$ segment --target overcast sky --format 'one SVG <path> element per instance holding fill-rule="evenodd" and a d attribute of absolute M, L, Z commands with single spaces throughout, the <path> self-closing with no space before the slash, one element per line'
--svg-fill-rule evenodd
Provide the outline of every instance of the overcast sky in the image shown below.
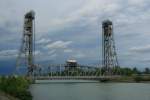
<path fill-rule="evenodd" d="M 35 11 L 36 37 L 36 62 L 63 63 L 68 59 L 72 58 L 83 64 L 97 64 L 101 63 L 102 56 L 101 55 L 102 34 L 101 29 L 101 25 L 103 20 L 109 19 L 113 21 L 116 47 L 117 52 L 120 66 L 132 67 L 136 66 L 140 68 L 149 67 L 150 65 L 150 0 L 0 0 L 0 58 L 1 68 L 8 64 L 11 61 L 15 62 L 16 57 L 21 44 L 22 33 L 23 29 L 23 19 L 25 13 L 31 10 Z"/>

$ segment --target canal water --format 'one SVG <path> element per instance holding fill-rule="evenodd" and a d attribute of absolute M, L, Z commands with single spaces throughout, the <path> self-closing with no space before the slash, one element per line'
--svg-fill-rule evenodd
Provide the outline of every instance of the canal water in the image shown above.
<path fill-rule="evenodd" d="M 94 82 L 96 83 L 89 82 L 91 83 L 85 82 L 53 82 L 49 83 L 35 84 L 31 85 L 30 90 L 33 96 L 33 100 L 150 100 L 150 83 L 102 83 Z"/>

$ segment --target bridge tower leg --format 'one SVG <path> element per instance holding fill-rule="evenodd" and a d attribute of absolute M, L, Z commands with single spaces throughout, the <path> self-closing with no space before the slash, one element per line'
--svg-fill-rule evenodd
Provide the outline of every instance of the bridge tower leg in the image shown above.
<path fill-rule="evenodd" d="M 113 24 L 110 20 L 106 20 L 102 22 L 102 57 L 103 55 L 102 60 L 102 65 L 104 70 L 104 74 L 106 75 L 110 75 L 114 74 L 113 71 L 113 69 L 119 67 L 117 56 L 117 54 L 115 48 L 114 34 L 113 31 Z"/>
<path fill-rule="evenodd" d="M 23 34 L 22 43 L 19 54 L 17 60 L 17 64 L 16 68 L 18 69 L 20 67 L 26 67 L 27 69 L 27 75 L 29 75 L 29 76 L 33 74 L 34 64 L 32 63 L 34 63 L 33 59 L 35 46 L 35 25 L 34 27 L 35 23 L 34 25 L 35 13 L 33 11 L 29 11 L 31 12 L 26 13 L 24 17 L 24 25 Z"/>

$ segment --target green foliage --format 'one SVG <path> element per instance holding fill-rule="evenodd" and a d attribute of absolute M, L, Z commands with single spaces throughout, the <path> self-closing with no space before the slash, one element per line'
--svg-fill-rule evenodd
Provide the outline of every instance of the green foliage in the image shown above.
<path fill-rule="evenodd" d="M 145 68 L 144 74 L 150 74 L 150 69 L 149 68 Z"/>
<path fill-rule="evenodd" d="M 137 76 L 133 79 L 137 82 L 139 82 L 143 80 L 142 77 L 138 76 Z"/>
<path fill-rule="evenodd" d="M 12 77 L 1 77 L 0 82 L 0 90 L 5 92 L 11 95 L 20 99 L 21 100 L 32 100 L 32 97 L 29 91 L 27 91 L 27 90 L 29 86 L 29 81 L 26 79 L 22 77 L 16 77 L 18 78 Z"/>
<path fill-rule="evenodd" d="M 132 69 L 128 68 L 122 68 L 121 71 L 122 75 L 131 76 L 133 74 Z"/>

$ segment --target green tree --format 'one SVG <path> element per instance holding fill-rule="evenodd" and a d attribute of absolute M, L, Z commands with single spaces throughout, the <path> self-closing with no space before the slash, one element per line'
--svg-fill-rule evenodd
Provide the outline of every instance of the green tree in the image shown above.
<path fill-rule="evenodd" d="M 150 69 L 149 68 L 145 68 L 144 74 L 145 73 L 146 74 L 150 74 Z"/>
<path fill-rule="evenodd" d="M 133 69 L 133 74 L 140 74 L 140 72 L 135 66 Z"/>

